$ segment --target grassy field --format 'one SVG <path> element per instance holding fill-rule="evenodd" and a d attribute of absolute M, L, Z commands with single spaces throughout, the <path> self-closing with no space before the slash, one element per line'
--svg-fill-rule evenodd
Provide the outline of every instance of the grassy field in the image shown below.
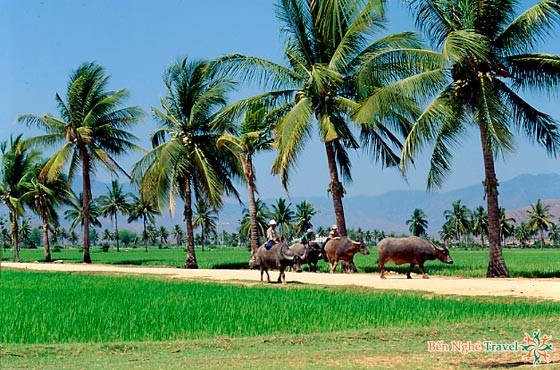
<path fill-rule="evenodd" d="M 424 369 L 442 366 L 456 368 L 485 368 L 494 363 L 506 367 L 520 361 L 520 353 L 477 353 L 468 355 L 427 352 L 427 340 L 481 340 L 506 341 L 521 340 L 524 333 L 538 328 L 553 335 L 560 331 L 557 303 L 509 298 L 479 298 L 445 297 L 409 292 L 392 292 L 350 288 L 328 288 L 232 285 L 170 281 L 154 278 L 58 273 L 38 273 L 3 270 L 0 308 L 2 353 L 2 368 L 211 368 L 222 367 L 243 368 L 252 367 L 285 368 L 287 364 L 304 368 L 316 365 L 350 368 L 402 368 L 404 360 L 412 368 Z"/>
<path fill-rule="evenodd" d="M 535 278 L 560 277 L 560 249 L 504 249 L 504 256 L 512 277 L 528 277 Z M 186 255 L 184 249 L 151 249 L 147 252 L 143 249 L 124 249 L 118 254 L 114 249 L 106 253 L 95 247 L 92 251 L 92 260 L 96 263 L 127 265 L 140 265 L 151 266 L 155 265 L 181 267 L 184 263 Z M 438 261 L 430 261 L 426 263 L 428 273 L 434 275 L 476 277 L 485 277 L 488 263 L 488 250 L 473 250 L 455 249 L 450 252 L 454 261 L 454 265 L 445 265 Z M 246 248 L 219 248 L 205 251 L 197 250 L 197 256 L 200 268 L 219 269 L 232 269 L 247 268 L 249 253 Z M 370 256 L 356 255 L 355 262 L 360 272 L 378 273 L 376 249 L 372 247 L 372 252 Z M 78 263 L 82 261 L 82 256 L 78 249 L 64 249 L 60 252 L 53 253 L 53 259 L 61 259 L 68 263 Z M 21 261 L 26 262 L 43 261 L 43 250 L 23 249 L 21 253 Z M 387 265 L 387 269 L 404 273 L 409 265 L 395 266 L 391 262 Z M 319 263 L 320 271 L 328 272 L 328 264 L 322 261 Z M 4 252 L 3 260 L 12 260 L 12 254 L 9 250 Z"/>

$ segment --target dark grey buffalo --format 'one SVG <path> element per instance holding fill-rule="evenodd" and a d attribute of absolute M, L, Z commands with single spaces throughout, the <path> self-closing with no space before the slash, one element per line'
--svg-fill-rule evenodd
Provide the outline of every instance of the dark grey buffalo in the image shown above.
<path fill-rule="evenodd" d="M 308 264 L 310 271 L 315 272 L 317 271 L 317 264 L 320 259 L 322 259 L 328 262 L 328 260 L 325 255 L 321 247 L 318 243 L 314 242 L 310 242 L 305 246 L 300 243 L 296 243 L 289 247 L 300 259 L 302 264 Z"/>
<path fill-rule="evenodd" d="M 454 263 L 449 254 L 449 250 L 445 247 L 440 247 L 436 246 L 427 240 L 420 237 L 413 236 L 404 238 L 385 238 L 378 243 L 378 248 L 379 260 L 378 260 L 381 278 L 385 278 L 385 274 L 384 265 L 391 260 L 397 265 L 410 263 L 407 273 L 407 278 L 411 279 L 410 274 L 415 265 L 418 265 L 424 279 L 428 278 L 424 268 L 424 262 L 428 260 L 433 260 L 437 259 L 446 264 Z"/>
<path fill-rule="evenodd" d="M 268 271 L 270 269 L 277 269 L 281 272 L 277 281 L 286 284 L 285 275 L 285 269 L 290 266 L 293 266 L 297 272 L 301 272 L 300 259 L 294 252 L 290 250 L 286 244 L 282 243 L 277 243 L 268 250 L 263 246 L 259 247 L 256 253 L 257 262 L 260 268 L 261 276 L 261 283 L 263 280 L 263 272 L 266 272 L 268 281 L 270 284 L 270 277 Z"/>
<path fill-rule="evenodd" d="M 366 255 L 370 254 L 364 242 L 357 242 L 352 240 L 347 237 L 337 237 L 327 241 L 324 248 L 326 255 L 331 266 L 330 270 L 331 274 L 335 271 L 339 261 L 344 261 L 349 264 L 353 264 L 353 256 L 358 252 Z"/>

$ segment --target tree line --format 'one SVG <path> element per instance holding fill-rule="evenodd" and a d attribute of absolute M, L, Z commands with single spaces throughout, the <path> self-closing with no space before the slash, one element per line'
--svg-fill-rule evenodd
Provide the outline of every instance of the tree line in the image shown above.
<path fill-rule="evenodd" d="M 314 134 L 322 141 L 330 179 L 328 187 L 340 235 L 348 235 L 342 199 L 346 193 L 344 185 L 352 181 L 349 151 L 358 149 L 383 166 L 398 166 L 404 173 L 425 149 L 431 152 L 427 188 L 439 188 L 451 170 L 454 151 L 471 127 L 478 132 L 483 155 L 485 197 L 487 202 L 489 254 L 488 277 L 510 276 L 502 256 L 498 183 L 494 164 L 496 157 L 515 150 L 514 133 L 522 134 L 555 157 L 560 151 L 559 121 L 535 108 L 521 95 L 528 90 L 546 95 L 560 85 L 560 56 L 536 52 L 537 44 L 551 34 L 560 20 L 560 4 L 554 0 L 544 0 L 521 12 L 512 0 L 474 1 L 411 0 L 405 3 L 414 16 L 417 29 L 430 41 L 432 49 L 425 47 L 420 33 L 409 32 L 387 35 L 381 33 L 388 24 L 382 0 L 315 1 L 279 0 L 276 9 L 285 41 L 285 64 L 234 53 L 211 60 L 180 59 L 165 70 L 163 81 L 167 92 L 151 110 L 160 127 L 151 135 L 152 147 L 128 173 L 116 160 L 130 150 L 141 150 L 130 130 L 146 115 L 138 106 L 123 107 L 128 90 L 107 91 L 108 77 L 102 67 L 93 62 L 85 63 L 71 73 L 65 98 L 55 94 L 59 116 L 26 114 L 18 116 L 19 123 L 44 129 L 45 135 L 26 139 L 12 138 L 10 145 L 4 144 L 3 157 L 14 156 L 13 173 L 4 165 L 0 195 L 9 209 L 12 236 L 17 235 L 17 220 L 22 214 L 22 196 L 28 193 L 27 183 L 40 186 L 57 181 L 68 183 L 79 173 L 84 180 L 81 201 L 83 230 L 90 230 L 92 207 L 91 180 L 100 166 L 116 174 L 130 175 L 144 207 L 160 210 L 167 206 L 173 213 L 177 196 L 183 200 L 187 255 L 184 268 L 198 268 L 194 247 L 193 216 L 194 203 L 202 200 L 220 209 L 225 197 L 240 198 L 235 184 L 242 181 L 247 187 L 252 252 L 258 247 L 257 190 L 253 159 L 260 150 L 275 150 L 277 155 L 271 169 L 287 190 L 301 152 Z M 258 95 L 232 103 L 228 99 L 229 93 L 239 83 L 257 83 L 262 90 Z M 58 148 L 37 170 L 36 177 L 27 174 L 39 147 Z M 84 262 L 91 263 L 89 232 L 83 232 Z M 48 210 L 37 195 L 35 207 Z"/>

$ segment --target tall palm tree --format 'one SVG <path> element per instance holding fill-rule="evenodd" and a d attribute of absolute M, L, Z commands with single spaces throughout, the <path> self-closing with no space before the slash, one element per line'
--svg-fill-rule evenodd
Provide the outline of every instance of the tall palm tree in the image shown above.
<path fill-rule="evenodd" d="M 471 227 L 471 211 L 464 205 L 462 205 L 460 200 L 452 202 L 452 210 L 444 210 L 444 216 L 446 220 L 446 223 L 448 223 L 453 231 L 455 240 L 460 241 L 461 236 L 466 235 L 470 231 Z"/>
<path fill-rule="evenodd" d="M 302 201 L 302 202 L 296 205 L 296 211 L 295 218 L 297 233 L 302 234 L 308 229 L 312 229 L 313 225 L 311 222 L 312 217 L 316 215 L 317 211 L 312 204 L 306 201 Z"/>
<path fill-rule="evenodd" d="M 294 218 L 294 213 L 291 209 L 291 203 L 287 203 L 286 199 L 282 198 L 279 198 L 276 204 L 273 204 L 272 207 L 273 208 L 271 217 L 274 218 L 277 223 L 278 228 L 278 232 L 281 240 L 285 240 L 285 238 L 289 238 L 291 236 L 294 226 L 292 221 Z"/>
<path fill-rule="evenodd" d="M 91 179 L 99 165 L 114 173 L 126 173 L 122 167 L 117 163 L 116 158 L 132 149 L 141 149 L 132 142 L 137 138 L 126 130 L 142 118 L 143 112 L 139 107 L 121 107 L 129 94 L 126 90 L 106 91 L 109 79 L 102 67 L 91 61 L 81 65 L 70 75 L 65 102 L 57 93 L 55 97 L 59 111 L 60 119 L 48 114 L 41 116 L 29 114 L 19 116 L 17 121 L 33 126 L 37 126 L 46 130 L 47 134 L 33 138 L 31 142 L 46 147 L 61 146 L 49 160 L 41 173 L 41 177 L 56 178 L 66 164 L 69 164 L 69 181 L 72 181 L 80 167 L 83 183 L 83 190 L 84 230 L 90 230 L 88 214 L 92 200 L 91 187 Z M 89 232 L 84 232 L 83 253 L 83 263 L 91 263 Z"/>
<path fill-rule="evenodd" d="M 448 246 L 450 241 L 456 237 L 455 235 L 455 231 L 451 222 L 445 222 L 442 227 L 442 228 L 439 233 L 441 239 L 445 242 L 446 246 Z"/>
<path fill-rule="evenodd" d="M 147 230 L 148 226 L 154 224 L 155 220 L 155 215 L 160 214 L 160 209 L 155 205 L 155 200 L 151 199 L 147 196 L 142 195 L 139 197 L 133 197 L 133 200 L 131 204 L 131 208 L 127 222 L 129 223 L 137 220 L 142 219 L 143 225 L 143 240 L 146 253 L 148 250 L 148 234 Z"/>
<path fill-rule="evenodd" d="M 218 219 L 218 210 L 203 199 L 198 199 L 195 205 L 196 212 L 193 219 L 193 227 L 201 227 L 202 251 L 204 251 L 204 246 L 207 241 L 209 235 L 216 232 Z"/>
<path fill-rule="evenodd" d="M 83 206 L 85 202 L 83 200 L 84 196 L 82 192 L 77 196 L 72 192 L 70 192 L 67 199 L 69 208 L 64 213 L 64 219 L 71 222 L 70 229 L 72 232 L 79 225 L 83 233 L 88 234 L 85 228 L 86 225 L 96 227 L 100 227 L 102 226 L 99 220 L 100 214 L 98 205 L 94 202 L 89 203 L 89 211 L 86 213 Z"/>
<path fill-rule="evenodd" d="M 406 221 L 406 224 L 409 225 L 409 231 L 415 236 L 421 236 L 426 235 L 428 224 L 427 215 L 420 209 L 416 208 L 413 212 L 410 219 Z"/>
<path fill-rule="evenodd" d="M 472 214 L 472 230 L 474 235 L 480 236 L 481 240 L 481 244 L 484 249 L 484 236 L 488 234 L 488 215 L 484 207 L 480 206 L 475 209 L 475 210 Z"/>
<path fill-rule="evenodd" d="M 187 232 L 187 255 L 184 268 L 198 268 L 194 246 L 193 217 L 192 199 L 205 198 L 212 206 L 221 207 L 224 194 L 238 196 L 231 179 L 242 175 L 236 158 L 228 150 L 219 150 L 215 144 L 224 131 L 223 125 L 214 123 L 217 114 L 226 104 L 226 95 L 233 85 L 229 80 L 212 77 L 209 63 L 205 61 L 197 61 L 184 58 L 168 68 L 164 76 L 164 81 L 167 91 L 165 97 L 161 99 L 162 110 L 152 107 L 154 115 L 160 124 L 159 129 L 152 136 L 153 149 L 136 164 L 133 171 L 135 180 L 139 183 L 141 192 L 156 193 L 160 202 L 169 202 L 170 209 L 173 213 L 175 194 L 178 194 L 185 202 L 183 213 Z"/>
<path fill-rule="evenodd" d="M 257 229 L 259 238 L 266 236 L 266 231 L 268 227 L 268 222 L 270 217 L 270 211 L 268 207 L 265 202 L 258 198 L 257 197 L 255 204 L 256 211 L 255 215 L 257 222 Z M 250 236 L 251 228 L 251 222 L 250 211 L 247 209 L 243 209 L 239 227 L 239 234 Z M 260 245 L 260 238 L 259 243 Z"/>
<path fill-rule="evenodd" d="M 531 237 L 531 231 L 525 222 L 520 222 L 520 223 L 515 229 L 515 236 L 521 244 L 522 248 L 526 247 L 527 243 Z"/>
<path fill-rule="evenodd" d="M 107 187 L 108 193 L 97 198 L 100 209 L 101 216 L 109 216 L 112 224 L 114 218 L 116 248 L 118 253 L 120 251 L 119 246 L 118 217 L 118 213 L 125 215 L 129 214 L 131 210 L 131 206 L 129 199 L 133 194 L 123 192 L 122 186 L 117 180 L 113 180 L 110 188 Z"/>
<path fill-rule="evenodd" d="M 558 246 L 560 243 L 560 231 L 557 223 L 552 223 L 549 228 L 548 238 L 549 236 L 549 238 L 552 242 L 554 246 Z"/>
<path fill-rule="evenodd" d="M 0 151 L 2 155 L 1 169 L 0 198 L 7 207 L 9 211 L 10 227 L 14 253 L 13 262 L 20 262 L 19 251 L 19 229 L 18 218 L 24 215 L 22 196 L 31 189 L 32 185 L 33 171 L 39 158 L 39 153 L 29 149 L 27 145 L 22 139 L 22 135 L 15 137 L 10 137 L 10 142 L 5 141 L 0 144 Z"/>
<path fill-rule="evenodd" d="M 502 245 L 506 247 L 506 242 L 507 238 L 513 236 L 515 232 L 515 224 L 516 220 L 511 217 L 507 217 L 505 208 L 501 207 L 500 209 L 499 216 L 500 234 L 502 237 Z"/>
<path fill-rule="evenodd" d="M 256 101 L 265 102 L 278 120 L 275 129 L 278 151 L 272 170 L 274 174 L 279 174 L 285 188 L 288 184 L 290 174 L 306 144 L 310 141 L 315 125 L 319 138 L 325 147 L 330 180 L 327 190 L 332 196 L 334 211 L 340 235 L 347 234 L 342 198 L 346 192 L 340 179 L 351 182 L 351 165 L 348 151 L 359 147 L 361 142 L 367 153 L 387 166 L 398 164 L 401 139 L 408 132 L 409 122 L 416 109 L 411 99 L 401 92 L 400 85 L 411 85 L 411 81 L 405 82 L 400 79 L 414 74 L 425 64 L 430 64 L 430 53 L 416 48 L 421 45 L 413 33 L 390 35 L 373 41 L 374 35 L 385 29 L 387 23 L 384 15 L 383 0 L 347 0 L 343 1 L 321 0 L 278 0 L 276 9 L 286 40 L 285 54 L 289 67 L 258 58 L 241 55 L 228 55 L 217 60 L 216 64 L 223 74 L 240 76 L 245 81 L 263 82 L 268 92 L 239 102 L 229 109 L 237 114 Z M 367 98 L 368 112 L 353 116 L 358 102 Z M 359 131 L 359 138 L 354 131 Z"/>
<path fill-rule="evenodd" d="M 239 162 L 243 170 L 243 177 L 247 184 L 248 196 L 248 206 L 251 225 L 250 229 L 251 253 L 250 263 L 255 263 L 256 251 L 259 245 L 258 225 L 256 215 L 256 208 L 255 193 L 257 193 L 255 171 L 253 161 L 254 155 L 258 152 L 272 149 L 273 141 L 272 133 L 267 115 L 266 108 L 261 104 L 257 104 L 247 109 L 245 113 L 244 118 L 240 123 L 239 128 L 235 134 L 229 133 L 225 133 L 218 139 L 217 143 L 218 147 L 225 147 L 235 155 Z"/>
<path fill-rule="evenodd" d="M 28 191 L 24 194 L 22 198 L 36 214 L 40 216 L 42 223 L 42 231 L 45 262 L 52 262 L 49 234 L 51 227 L 58 227 L 59 221 L 57 209 L 61 204 L 66 203 L 70 194 L 67 188 L 67 177 L 60 173 L 56 178 L 50 179 L 45 177 L 41 178 L 39 174 L 45 163 L 40 163 L 35 168 L 34 175 L 31 179 L 31 186 Z"/>
<path fill-rule="evenodd" d="M 527 224 L 531 231 L 536 234 L 538 231 L 540 238 L 540 248 L 543 249 L 544 243 L 544 231 L 548 231 L 548 230 L 552 223 L 552 215 L 550 212 L 550 206 L 542 203 L 540 199 L 538 199 L 535 204 L 531 204 L 531 209 L 526 211 L 529 218 Z"/>
<path fill-rule="evenodd" d="M 158 234 L 160 239 L 160 243 L 161 245 L 169 243 L 168 242 L 169 232 L 165 226 L 160 226 L 158 230 Z"/>
<path fill-rule="evenodd" d="M 183 244 L 184 234 L 184 232 L 180 225 L 176 224 L 173 228 L 172 234 L 175 239 L 177 247 Z"/>
<path fill-rule="evenodd" d="M 416 25 L 430 37 L 436 47 L 442 49 L 443 67 L 440 72 L 448 78 L 446 83 L 427 86 L 426 90 L 434 89 L 435 96 L 413 126 L 403 148 L 403 164 L 415 157 L 428 142 L 434 144 L 428 178 L 428 187 L 439 187 L 451 168 L 452 148 L 460 143 L 468 128 L 475 127 L 480 135 L 485 175 L 484 186 L 487 203 L 489 235 L 489 260 L 487 277 L 509 277 L 500 244 L 498 185 L 495 168 L 495 157 L 514 150 L 514 131 L 518 131 L 545 148 L 548 154 L 556 156 L 560 151 L 560 135 L 558 123 L 555 119 L 532 106 L 518 93 L 528 90 L 546 93 L 557 90 L 560 79 L 560 56 L 534 52 L 535 46 L 549 35 L 560 19 L 560 4 L 553 0 L 543 0 L 521 13 L 517 13 L 518 2 L 513 0 L 480 1 L 476 0 L 411 0 L 409 4 L 416 15 Z"/>

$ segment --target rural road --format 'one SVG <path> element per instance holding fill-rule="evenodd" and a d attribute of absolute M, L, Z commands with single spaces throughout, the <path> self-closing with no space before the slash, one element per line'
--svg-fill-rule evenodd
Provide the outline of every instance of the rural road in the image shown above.
<path fill-rule="evenodd" d="M 294 283 L 333 286 L 354 286 L 378 289 L 409 290 L 424 291 L 439 294 L 446 294 L 472 296 L 512 296 L 560 301 L 560 279 L 531 279 L 523 278 L 491 279 L 448 277 L 433 276 L 429 279 L 423 279 L 417 275 L 412 279 L 408 280 L 404 275 L 390 275 L 384 280 L 380 279 L 378 274 L 334 274 L 302 272 L 304 273 L 286 272 L 287 284 Z M 220 270 L 210 269 L 188 270 L 176 268 L 144 267 L 132 267 L 108 265 L 20 263 L 2 262 L 0 268 L 40 271 L 74 272 L 89 273 L 108 273 L 150 275 L 160 275 L 178 279 L 231 282 L 235 281 L 256 282 L 260 281 L 260 273 L 256 270 Z M 278 271 L 271 271 L 271 280 L 275 281 L 278 276 Z"/>

